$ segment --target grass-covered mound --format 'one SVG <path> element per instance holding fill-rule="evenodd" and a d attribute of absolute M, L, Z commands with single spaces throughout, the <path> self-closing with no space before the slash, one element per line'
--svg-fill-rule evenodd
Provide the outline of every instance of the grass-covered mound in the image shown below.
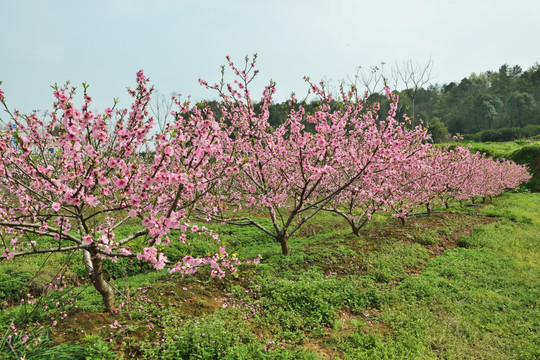
<path fill-rule="evenodd" d="M 531 180 L 526 185 L 531 191 L 536 192 L 540 192 L 540 144 L 538 141 L 537 143 L 530 145 L 525 146 L 513 152 L 509 157 L 512 160 L 519 164 L 528 164 L 529 170 L 533 176 Z"/>

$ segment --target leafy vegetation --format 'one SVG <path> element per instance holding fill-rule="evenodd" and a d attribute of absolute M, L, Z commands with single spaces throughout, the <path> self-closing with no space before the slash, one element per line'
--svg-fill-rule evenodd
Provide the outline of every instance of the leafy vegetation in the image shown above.
<path fill-rule="evenodd" d="M 118 313 L 100 313 L 100 296 L 92 291 L 82 291 L 74 303 L 55 305 L 73 291 L 68 278 L 62 290 L 35 294 L 33 300 L 42 302 L 31 318 L 22 321 L 33 309 L 33 305 L 5 305 L 0 320 L 3 333 L 12 336 L 12 350 L 6 347 L 0 358 L 53 359 L 111 359 L 115 358 L 208 359 L 494 359 L 534 359 L 540 357 L 540 339 L 536 330 L 540 327 L 540 194 L 510 193 L 481 207 L 453 205 L 447 213 L 436 207 L 430 217 L 418 212 L 402 228 L 395 219 L 379 217 L 358 236 L 351 235 L 344 220 L 332 214 L 321 214 L 291 241 L 291 256 L 280 256 L 280 248 L 257 229 L 222 225 L 216 231 L 228 234 L 223 240 L 236 245 L 241 258 L 263 251 L 262 263 L 242 265 L 236 277 L 210 280 L 206 272 L 190 277 L 135 267 L 111 279 L 122 300 Z M 37 269 L 25 258 L 19 258 L 0 270 L 5 299 L 14 299 L 18 291 L 28 291 L 28 281 Z M 61 268 L 69 256 L 57 254 L 51 266 Z M 78 263 L 75 259 L 68 269 L 74 275 Z M 57 324 L 42 326 L 53 318 L 60 318 Z M 168 247 L 170 257 L 179 249 Z M 8 330 L 13 319 L 17 331 Z M 204 251 L 204 240 L 195 246 Z M 49 304 L 49 310 L 43 310 L 43 304 Z"/>

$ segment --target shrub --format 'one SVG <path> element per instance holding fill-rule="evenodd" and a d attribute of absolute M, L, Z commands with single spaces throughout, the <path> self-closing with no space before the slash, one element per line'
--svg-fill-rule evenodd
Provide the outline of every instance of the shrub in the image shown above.
<path fill-rule="evenodd" d="M 534 192 L 540 192 L 540 145 L 529 145 L 517 150 L 510 155 L 510 159 L 514 161 L 519 164 L 528 164 L 529 170 L 533 176 L 526 185 L 528 189 Z"/>
<path fill-rule="evenodd" d="M 500 130 L 491 129 L 489 130 L 485 130 L 480 133 L 480 139 L 482 142 L 493 141 L 500 142 L 498 141 L 503 141 L 502 138 L 502 134 Z"/>
<path fill-rule="evenodd" d="M 540 125 L 536 125 L 530 124 L 521 129 L 524 137 L 533 137 L 540 134 Z"/>

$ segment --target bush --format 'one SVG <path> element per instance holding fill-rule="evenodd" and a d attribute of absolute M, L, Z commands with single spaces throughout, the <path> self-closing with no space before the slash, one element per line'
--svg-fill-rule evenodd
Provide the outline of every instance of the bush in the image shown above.
<path fill-rule="evenodd" d="M 521 128 L 514 127 L 512 128 L 504 128 L 500 129 L 502 135 L 503 141 L 510 141 L 518 139 L 523 137 L 523 133 Z"/>
<path fill-rule="evenodd" d="M 540 134 L 540 125 L 530 124 L 522 128 L 514 127 L 484 130 L 474 134 L 463 135 L 466 140 L 486 142 L 490 141 L 495 142 L 500 142 L 518 140 L 518 139 L 534 137 Z"/>
<path fill-rule="evenodd" d="M 521 129 L 524 137 L 533 137 L 537 135 L 540 135 L 540 125 L 536 125 L 530 124 Z"/>
<path fill-rule="evenodd" d="M 428 124 L 428 130 L 431 135 L 432 138 L 435 143 L 440 143 L 448 140 L 449 139 L 449 135 L 447 127 L 445 125 L 439 118 L 435 117 Z"/>
<path fill-rule="evenodd" d="M 524 137 L 522 129 L 517 127 L 510 128 L 505 128 L 485 130 L 480 133 L 480 140 L 483 142 L 492 141 L 497 142 L 512 141 Z"/>
<path fill-rule="evenodd" d="M 480 133 L 480 139 L 482 142 L 493 141 L 497 142 L 502 141 L 502 134 L 500 130 L 500 129 L 492 129 L 488 130 L 485 130 L 481 132 Z"/>

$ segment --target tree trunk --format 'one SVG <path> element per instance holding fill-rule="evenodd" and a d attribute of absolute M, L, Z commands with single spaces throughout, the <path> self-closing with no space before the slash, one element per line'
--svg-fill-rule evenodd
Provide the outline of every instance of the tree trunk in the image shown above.
<path fill-rule="evenodd" d="M 463 200 L 459 200 L 460 204 L 460 208 L 461 207 L 465 206 L 463 204 Z"/>
<path fill-rule="evenodd" d="M 445 204 L 445 208 L 448 210 L 449 209 L 449 205 L 448 201 L 445 201 L 444 204 Z"/>
<path fill-rule="evenodd" d="M 352 233 L 358 237 L 360 237 L 359 230 L 360 232 L 360 227 L 358 227 L 353 224 L 351 224 Z"/>
<path fill-rule="evenodd" d="M 400 219 L 402 226 L 405 226 L 405 217 L 400 217 Z"/>
<path fill-rule="evenodd" d="M 277 236 L 276 239 L 281 245 L 282 253 L 284 255 L 289 255 L 290 250 L 289 249 L 288 240 L 288 236 L 284 234 L 281 234 Z"/>
<path fill-rule="evenodd" d="M 484 195 L 482 202 L 485 204 L 486 202 L 486 198 Z"/>
<path fill-rule="evenodd" d="M 428 203 L 424 204 L 426 205 L 427 212 L 427 216 L 430 216 L 431 215 L 431 211 L 430 204 Z"/>
<path fill-rule="evenodd" d="M 96 254 L 92 254 L 91 259 L 93 268 L 92 273 L 92 278 L 94 286 L 96 289 L 102 296 L 103 303 L 105 307 L 105 312 L 111 312 L 115 307 L 115 297 L 113 288 L 109 285 L 103 276 L 102 261 Z"/>
<path fill-rule="evenodd" d="M 351 224 L 352 233 L 358 237 L 360 237 L 360 235 L 359 231 L 365 226 L 369 219 L 366 216 L 361 223 L 357 223 L 353 221 L 349 221 L 350 226 Z"/>
<path fill-rule="evenodd" d="M 86 250 L 83 250 L 83 261 L 85 265 L 86 270 L 88 275 L 91 275 L 93 271 L 93 267 L 91 257 L 90 252 Z"/>

